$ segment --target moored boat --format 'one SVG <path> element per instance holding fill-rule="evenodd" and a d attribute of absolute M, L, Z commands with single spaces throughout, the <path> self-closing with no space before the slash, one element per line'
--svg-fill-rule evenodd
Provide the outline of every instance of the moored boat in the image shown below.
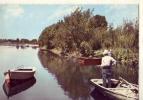
<path fill-rule="evenodd" d="M 78 59 L 78 63 L 82 65 L 100 65 L 101 63 L 102 58 L 92 57 L 79 57 Z"/>
<path fill-rule="evenodd" d="M 107 88 L 103 86 L 103 82 L 102 79 L 93 79 L 89 80 L 94 84 L 96 90 L 97 89 L 99 91 L 104 95 L 114 100 L 137 100 L 139 99 L 138 94 L 138 86 L 136 85 L 123 80 L 121 80 L 111 79 L 112 83 L 112 87 L 111 88 Z"/>
<path fill-rule="evenodd" d="M 47 51 L 47 49 L 48 51 L 47 46 L 44 46 L 39 48 L 41 52 L 42 51 Z"/>
<path fill-rule="evenodd" d="M 24 79 L 28 79 L 34 77 L 34 76 L 36 69 L 33 67 L 24 67 L 22 68 L 12 69 L 7 71 L 7 72 L 4 73 L 6 81 L 7 79 L 10 80 L 15 80 L 13 79 L 18 80 L 22 79 L 22 80 Z"/>
<path fill-rule="evenodd" d="M 30 46 L 34 49 L 36 49 L 40 46 L 36 45 Z"/>

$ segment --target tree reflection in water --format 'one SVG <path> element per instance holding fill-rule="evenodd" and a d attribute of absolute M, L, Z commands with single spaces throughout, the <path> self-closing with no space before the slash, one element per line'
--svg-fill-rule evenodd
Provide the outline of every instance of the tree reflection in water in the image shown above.
<path fill-rule="evenodd" d="M 75 62 L 76 60 L 75 58 L 69 59 L 60 57 L 50 52 L 44 51 L 39 51 L 38 55 L 41 62 L 44 68 L 45 68 L 51 73 L 55 76 L 58 82 L 58 83 L 65 92 L 71 99 L 76 100 L 87 100 L 91 99 L 91 95 L 90 94 L 92 85 L 90 84 L 89 79 L 94 78 L 101 78 L 101 70 L 95 66 L 82 66 Z M 126 76 L 125 79 L 127 79 L 129 76 L 131 81 L 134 81 L 132 82 L 136 83 L 138 78 L 137 73 L 139 72 L 133 71 L 128 71 L 127 66 L 124 70 L 124 67 L 116 67 L 114 72 L 114 77 L 117 77 L 121 75 L 124 79 L 124 76 Z M 127 73 L 126 73 L 125 71 L 127 71 Z M 130 75 L 128 76 L 126 74 Z M 122 71 L 123 69 L 124 71 Z M 131 78 L 130 76 L 132 76 Z"/>
<path fill-rule="evenodd" d="M 78 100 L 80 99 L 85 100 L 89 100 L 90 98 L 90 85 L 87 77 L 88 73 L 84 68 L 78 67 L 80 66 L 76 63 L 75 63 L 71 60 L 64 59 L 57 57 L 51 53 L 49 52 L 45 53 L 47 52 L 41 53 L 43 52 L 39 52 L 39 57 L 41 62 L 43 66 L 44 67 L 48 69 L 48 71 L 55 75 L 55 76 L 57 79 L 58 83 L 68 96 L 74 100 Z M 89 67 L 90 69 L 93 67 Z"/>

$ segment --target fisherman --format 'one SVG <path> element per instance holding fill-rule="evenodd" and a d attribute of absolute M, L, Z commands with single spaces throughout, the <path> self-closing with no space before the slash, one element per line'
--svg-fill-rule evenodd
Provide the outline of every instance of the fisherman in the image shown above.
<path fill-rule="evenodd" d="M 106 87 L 110 88 L 111 87 L 111 83 L 112 69 L 111 67 L 113 67 L 111 66 L 116 64 L 116 60 L 112 57 L 108 54 L 110 54 L 108 50 L 104 50 L 103 54 L 104 56 L 102 58 L 101 64 L 102 72 L 103 86 Z"/>

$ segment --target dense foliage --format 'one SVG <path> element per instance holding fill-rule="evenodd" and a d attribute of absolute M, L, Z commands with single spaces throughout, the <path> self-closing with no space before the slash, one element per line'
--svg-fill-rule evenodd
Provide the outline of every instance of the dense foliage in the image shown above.
<path fill-rule="evenodd" d="M 39 38 L 39 44 L 41 47 L 46 45 L 47 49 L 58 48 L 62 49 L 62 51 L 70 52 L 71 51 L 78 51 L 84 55 L 87 56 L 91 55 L 95 50 L 99 50 L 107 48 L 108 49 L 114 49 L 114 53 L 117 59 L 127 58 L 129 57 L 129 53 L 131 53 L 138 58 L 138 48 L 139 48 L 138 44 L 139 28 L 139 24 L 138 20 L 134 21 L 130 21 L 126 20 L 123 21 L 123 25 L 116 27 L 118 28 L 113 28 L 112 25 L 108 25 L 108 23 L 105 17 L 106 16 L 97 15 L 93 15 L 92 11 L 88 9 L 89 10 L 84 10 L 84 11 L 78 8 L 68 16 L 64 16 L 64 20 L 61 20 L 55 24 L 52 25 L 45 28 L 42 32 Z M 127 57 L 123 57 L 121 56 L 126 56 L 127 54 Z"/>

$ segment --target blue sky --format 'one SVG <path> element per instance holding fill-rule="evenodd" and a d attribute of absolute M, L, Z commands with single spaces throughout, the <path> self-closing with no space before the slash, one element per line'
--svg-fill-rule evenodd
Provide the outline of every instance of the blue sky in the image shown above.
<path fill-rule="evenodd" d="M 107 5 L 104 4 L 100 5 L 93 5 L 89 4 L 85 5 L 70 5 L 66 4 L 62 5 L 53 5 L 49 4 L 43 5 L 19 5 L 14 5 L 10 4 L 12 5 L 0 5 L 0 38 L 12 38 L 10 39 L 23 38 L 31 39 L 36 38 L 37 40 L 39 36 L 44 28 L 50 25 L 55 23 L 60 20 L 63 19 L 64 16 L 68 15 L 72 12 L 78 7 L 80 7 L 84 10 L 89 9 L 94 9 L 93 14 L 96 15 L 98 14 L 101 15 L 105 16 L 108 23 L 110 24 L 112 23 L 114 27 L 115 27 L 122 24 L 123 23 L 123 19 L 134 20 L 137 18 L 138 18 L 138 5 L 134 4 L 135 5 L 115 5 L 117 4 Z"/>

